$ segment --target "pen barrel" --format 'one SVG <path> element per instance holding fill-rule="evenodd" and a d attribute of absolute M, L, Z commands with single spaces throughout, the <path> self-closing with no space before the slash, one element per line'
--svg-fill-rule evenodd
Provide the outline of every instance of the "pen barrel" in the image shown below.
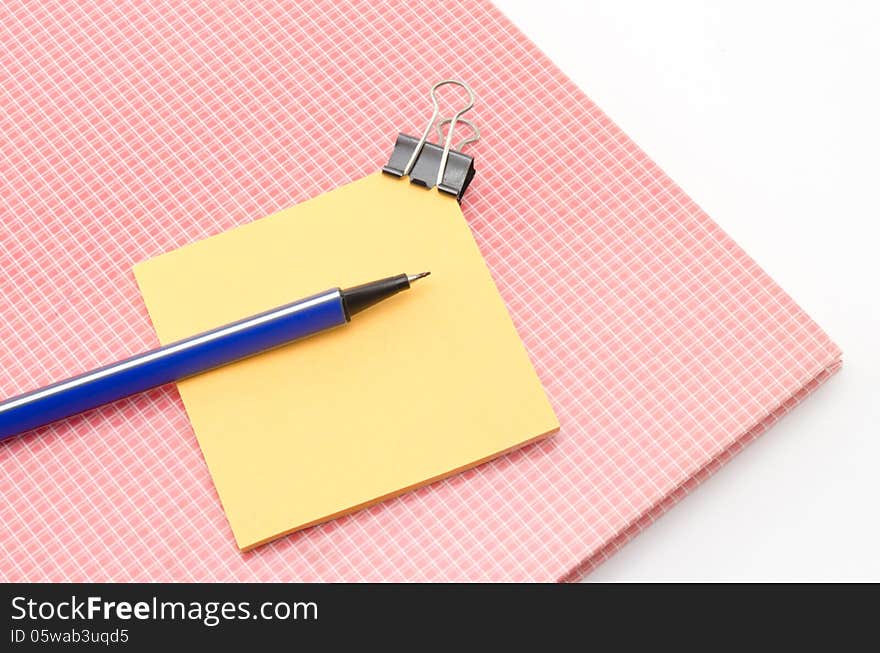
<path fill-rule="evenodd" d="M 304 299 L 174 343 L 99 369 L 5 401 L 0 404 L 0 440 L 10 437 L 128 396 L 228 364 L 343 324 L 347 321 L 340 289 L 332 289 Z"/>

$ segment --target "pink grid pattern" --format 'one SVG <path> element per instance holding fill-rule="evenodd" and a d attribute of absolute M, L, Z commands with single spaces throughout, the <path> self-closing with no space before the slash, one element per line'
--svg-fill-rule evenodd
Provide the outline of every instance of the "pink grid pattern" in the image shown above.
<path fill-rule="evenodd" d="M 157 345 L 130 269 L 136 262 L 294 204 L 381 167 L 399 129 L 417 132 L 427 114 L 428 84 L 449 75 L 470 81 L 479 96 L 475 115 L 485 137 L 474 149 L 478 171 L 463 208 L 563 426 L 558 436 L 438 484 L 243 554 L 238 553 L 176 390 L 168 387 L 55 425 L 0 446 L 0 577 L 7 580 L 571 580 L 598 564 L 786 412 L 839 367 L 840 352 L 816 324 L 613 123 L 489 3 L 484 2 L 412 3 L 278 3 L 8 1 L 0 5 L 0 389 L 6 397 Z"/>

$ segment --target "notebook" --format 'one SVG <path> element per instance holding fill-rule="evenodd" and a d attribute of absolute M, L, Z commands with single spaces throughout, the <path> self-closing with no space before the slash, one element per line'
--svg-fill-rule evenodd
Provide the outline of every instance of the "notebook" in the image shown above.
<path fill-rule="evenodd" d="M 336 286 L 348 287 L 408 270 L 429 270 L 432 275 L 411 292 L 360 313 L 352 325 L 178 383 L 181 395 L 239 547 L 246 550 L 290 532 L 334 518 L 468 468 L 557 431 L 558 423 L 455 198 L 378 172 L 296 206 L 138 265 L 134 272 L 163 345 Z"/>
<path fill-rule="evenodd" d="M 480 101 L 472 114 L 484 136 L 472 149 L 477 170 L 461 208 L 559 421 L 558 434 L 424 488 L 240 553 L 176 388 L 163 388 L 17 439 L 0 448 L 0 575 L 6 580 L 220 581 L 225 580 L 566 580 L 580 577 L 655 519 L 839 369 L 840 352 L 826 334 L 636 144 L 492 5 L 482 0 L 442 4 L 352 2 L 128 4 L 62 2 L 0 5 L 0 94 L 4 107 L 0 123 L 0 394 L 10 396 L 159 344 L 131 268 L 139 262 L 267 216 L 375 172 L 387 161 L 390 139 L 408 124 L 415 131 L 425 120 L 425 84 L 444 76 L 469 80 Z"/>

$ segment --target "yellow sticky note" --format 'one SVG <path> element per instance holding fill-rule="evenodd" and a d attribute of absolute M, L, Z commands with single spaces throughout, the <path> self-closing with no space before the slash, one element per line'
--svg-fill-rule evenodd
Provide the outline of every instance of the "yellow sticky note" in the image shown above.
<path fill-rule="evenodd" d="M 335 286 L 345 287 L 400 273 L 432 272 L 410 290 L 357 315 L 349 325 L 180 382 L 178 387 L 239 547 L 245 550 L 298 529 L 331 519 L 470 467 L 556 431 L 558 422 L 455 199 L 379 172 L 279 213 L 136 265 L 135 274 L 161 343 L 172 342 Z"/>

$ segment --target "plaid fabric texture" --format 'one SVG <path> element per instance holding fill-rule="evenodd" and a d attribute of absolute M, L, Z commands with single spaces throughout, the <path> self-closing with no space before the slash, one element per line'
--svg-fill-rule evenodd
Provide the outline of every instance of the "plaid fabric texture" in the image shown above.
<path fill-rule="evenodd" d="M 169 386 L 57 424 L 0 446 L 0 578 L 7 580 L 213 581 L 218 580 L 554 580 L 575 578 L 607 557 L 835 371 L 841 354 L 820 328 L 609 119 L 488 2 L 398 3 L 312 1 L 258 3 L 139 1 L 8 0 L 0 5 L 0 394 L 8 397 L 157 345 L 131 272 L 133 263 L 290 206 L 382 167 L 399 130 L 418 134 L 430 110 L 427 88 L 442 77 L 459 77 L 474 86 L 483 140 L 473 147 L 478 172 L 462 206 L 563 426 L 558 436 L 450 479 L 241 555 L 237 550 L 177 392 Z"/>

